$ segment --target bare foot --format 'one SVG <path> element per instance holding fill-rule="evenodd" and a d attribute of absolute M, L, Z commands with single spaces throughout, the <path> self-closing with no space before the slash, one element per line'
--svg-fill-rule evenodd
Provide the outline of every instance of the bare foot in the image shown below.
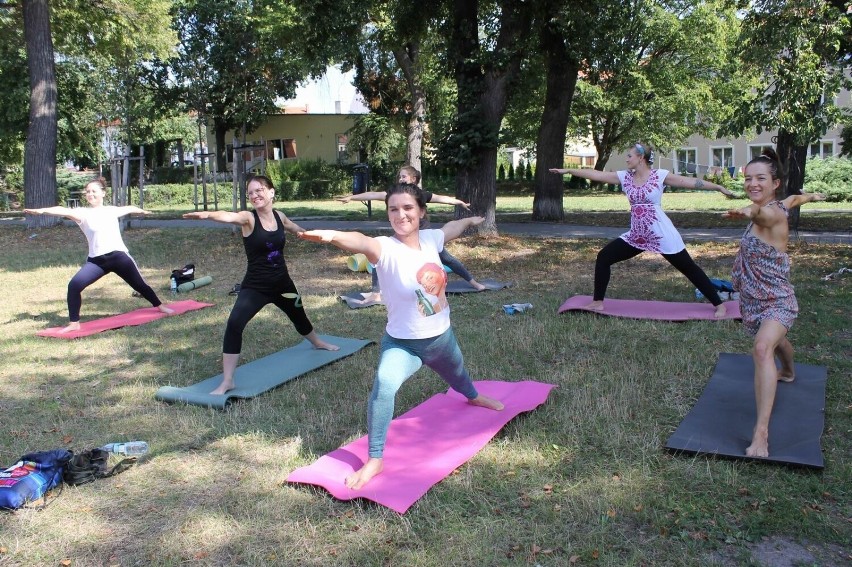
<path fill-rule="evenodd" d="M 159 311 L 168 315 L 174 314 L 175 312 L 174 310 L 168 307 L 163 304 L 162 304 L 157 307 Z"/>
<path fill-rule="evenodd" d="M 721 318 L 725 317 L 726 313 L 726 308 L 724 304 L 724 303 L 717 305 L 716 307 L 714 315 L 715 318 Z"/>
<path fill-rule="evenodd" d="M 479 394 L 476 398 L 467 401 L 472 405 L 486 408 L 499 411 L 504 409 L 504 404 L 498 400 Z"/>
<path fill-rule="evenodd" d="M 371 302 L 381 302 L 382 300 L 381 292 L 371 292 L 364 295 L 362 299 L 358 301 L 359 304 L 363 304 Z"/>
<path fill-rule="evenodd" d="M 313 340 L 311 342 L 315 349 L 325 350 L 330 351 L 337 351 L 340 347 L 336 345 L 326 342 L 322 340 L 317 337 Z"/>
<path fill-rule="evenodd" d="M 345 483 L 346 487 L 355 490 L 359 489 L 369 482 L 372 478 L 382 472 L 383 468 L 383 460 L 380 458 L 369 458 L 367 462 L 357 471 L 345 479 Z"/>
<path fill-rule="evenodd" d="M 764 429 L 759 430 L 755 428 L 751 445 L 746 450 L 746 456 L 753 457 L 758 457 L 765 458 L 769 456 L 768 447 L 768 430 Z"/>
<path fill-rule="evenodd" d="M 480 283 L 475 280 L 471 280 L 468 283 L 478 291 L 483 291 L 487 289 L 488 288 L 484 285 Z"/>
<path fill-rule="evenodd" d="M 210 392 L 210 395 L 222 395 L 231 390 L 235 387 L 234 383 L 231 381 L 224 381 L 217 387 L 217 388 Z"/>
<path fill-rule="evenodd" d="M 79 321 L 75 322 L 71 322 L 65 327 L 61 330 L 60 329 L 59 333 L 62 334 L 79 330 L 81 327 L 81 325 Z"/>
<path fill-rule="evenodd" d="M 581 309 L 600 311 L 604 310 L 603 300 L 598 301 L 593 301 L 588 304 Z"/>
<path fill-rule="evenodd" d="M 789 383 L 793 382 L 795 379 L 795 374 L 791 371 L 779 370 L 778 375 L 778 380 L 782 382 Z"/>

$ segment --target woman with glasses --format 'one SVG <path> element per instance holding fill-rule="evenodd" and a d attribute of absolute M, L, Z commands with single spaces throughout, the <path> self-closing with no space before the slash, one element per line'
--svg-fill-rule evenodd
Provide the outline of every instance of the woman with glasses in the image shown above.
<path fill-rule="evenodd" d="M 303 308 L 301 298 L 289 275 L 283 253 L 287 232 L 294 234 L 305 232 L 302 228 L 273 207 L 275 194 L 272 182 L 267 176 L 254 176 L 247 182 L 246 195 L 253 206 L 253 211 L 200 211 L 183 214 L 184 219 L 208 219 L 241 227 L 247 261 L 247 270 L 241 285 L 237 300 L 230 314 L 226 327 L 223 343 L 223 382 L 210 394 L 221 395 L 234 388 L 234 375 L 241 351 L 243 331 L 250 320 L 266 305 L 272 303 L 287 315 L 299 333 L 309 341 L 315 348 L 334 351 L 340 347 L 324 341 L 317 335 Z"/>

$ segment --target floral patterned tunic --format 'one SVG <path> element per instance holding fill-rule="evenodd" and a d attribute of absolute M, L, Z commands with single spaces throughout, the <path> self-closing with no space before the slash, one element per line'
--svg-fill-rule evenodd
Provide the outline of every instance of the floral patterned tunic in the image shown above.
<path fill-rule="evenodd" d="M 665 254 L 675 254 L 685 249 L 685 245 L 679 233 L 662 209 L 661 200 L 664 188 L 664 181 L 669 172 L 662 169 L 652 170 L 647 181 L 641 186 L 634 184 L 632 171 L 617 171 L 623 191 L 628 198 L 631 206 L 631 229 L 619 237 L 637 249 Z"/>
<path fill-rule="evenodd" d="M 792 326 L 798 312 L 798 307 L 793 287 L 789 280 L 791 263 L 788 254 L 781 252 L 751 233 L 752 224 L 750 222 L 742 238 L 739 252 L 734 262 L 732 273 L 732 282 L 734 287 L 740 294 L 740 305 L 745 329 L 754 336 L 759 329 L 761 320 L 770 319 L 778 321 L 788 329 Z M 765 206 L 775 205 L 787 212 L 782 203 L 774 201 Z"/>

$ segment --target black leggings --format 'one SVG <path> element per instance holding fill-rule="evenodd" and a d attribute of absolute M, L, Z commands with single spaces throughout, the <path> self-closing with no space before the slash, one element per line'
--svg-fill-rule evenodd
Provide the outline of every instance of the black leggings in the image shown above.
<path fill-rule="evenodd" d="M 300 297 L 292 298 L 286 298 L 279 294 L 266 293 L 250 288 L 241 288 L 236 302 L 230 314 L 226 327 L 223 343 L 223 354 L 237 354 L 241 353 L 243 331 L 250 320 L 267 304 L 272 303 L 284 312 L 293 324 L 300 335 L 305 336 L 312 332 L 313 328 L 302 306 Z M 291 284 L 283 293 L 297 293 L 295 286 Z"/>
<path fill-rule="evenodd" d="M 87 258 L 87 262 L 80 269 L 71 280 L 68 285 L 67 300 L 70 322 L 76 322 L 80 321 L 80 311 L 82 303 L 81 295 L 83 290 L 110 272 L 114 273 L 120 277 L 154 306 L 158 307 L 162 303 L 152 288 L 145 282 L 132 258 L 126 253 L 122 251 L 114 251 L 100 256 Z"/>
<path fill-rule="evenodd" d="M 610 278 L 612 265 L 634 257 L 644 251 L 627 243 L 621 237 L 609 242 L 598 254 L 595 266 L 594 289 L 593 300 L 600 301 L 604 299 Z M 676 254 L 661 254 L 665 259 L 689 279 L 715 307 L 723 303 L 716 289 L 707 276 L 684 249 Z"/>

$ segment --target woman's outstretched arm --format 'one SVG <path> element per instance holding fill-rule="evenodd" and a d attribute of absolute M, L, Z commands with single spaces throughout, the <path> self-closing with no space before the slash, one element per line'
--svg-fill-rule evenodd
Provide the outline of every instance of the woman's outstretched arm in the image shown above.
<path fill-rule="evenodd" d="M 194 220 L 212 220 L 218 222 L 243 226 L 250 224 L 252 220 L 252 216 L 250 212 L 246 211 L 235 212 L 223 211 L 197 211 L 183 214 L 182 218 Z"/>
<path fill-rule="evenodd" d="M 591 180 L 592 181 L 600 183 L 619 184 L 620 181 L 616 172 L 601 171 L 593 169 L 569 169 L 551 168 L 548 172 L 565 175 L 566 174 Z"/>
<path fill-rule="evenodd" d="M 24 214 L 38 215 L 59 216 L 79 223 L 82 219 L 82 217 L 75 209 L 59 206 L 54 206 L 52 207 L 34 209 L 24 209 Z"/>
<path fill-rule="evenodd" d="M 474 217 L 468 217 L 448 222 L 441 229 L 444 233 L 445 243 L 461 236 L 467 229 L 480 224 L 485 221 L 484 217 L 478 216 Z"/>
<path fill-rule="evenodd" d="M 707 181 L 703 179 L 683 176 L 675 174 L 668 174 L 663 182 L 669 186 L 688 189 L 717 191 L 727 196 L 733 196 L 733 193 L 725 187 L 721 185 Z"/>
<path fill-rule="evenodd" d="M 340 248 L 353 253 L 363 253 L 372 264 L 377 263 L 381 252 L 381 245 L 375 238 L 369 237 L 359 232 L 347 231 L 323 230 L 312 230 L 298 233 L 298 237 L 304 240 L 316 242 L 330 243 Z"/>

